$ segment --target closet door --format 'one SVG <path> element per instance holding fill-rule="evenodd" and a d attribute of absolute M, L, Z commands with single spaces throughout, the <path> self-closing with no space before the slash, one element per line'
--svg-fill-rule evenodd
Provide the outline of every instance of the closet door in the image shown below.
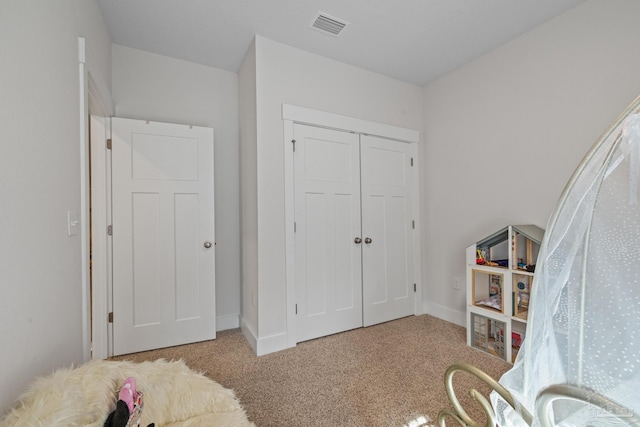
<path fill-rule="evenodd" d="M 294 154 L 295 184 L 295 265 L 297 314 L 296 321 L 298 342 L 355 328 L 362 326 L 362 310 L 361 243 L 356 242 L 361 238 L 359 137 L 355 134 L 296 124 L 294 128 L 295 150 Z"/>
<path fill-rule="evenodd" d="M 412 203 L 412 186 L 414 169 L 412 165 L 410 144 L 365 135 L 361 136 L 363 261 L 363 299 L 364 327 L 415 314 L 415 301 L 413 268 Z"/>

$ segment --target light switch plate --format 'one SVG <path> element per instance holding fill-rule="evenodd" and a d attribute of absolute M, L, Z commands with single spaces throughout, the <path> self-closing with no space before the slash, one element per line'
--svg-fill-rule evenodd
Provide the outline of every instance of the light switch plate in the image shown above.
<path fill-rule="evenodd" d="M 67 211 L 67 227 L 68 235 L 69 237 L 74 236 L 78 234 L 79 221 L 78 217 L 77 212 L 73 211 Z"/>

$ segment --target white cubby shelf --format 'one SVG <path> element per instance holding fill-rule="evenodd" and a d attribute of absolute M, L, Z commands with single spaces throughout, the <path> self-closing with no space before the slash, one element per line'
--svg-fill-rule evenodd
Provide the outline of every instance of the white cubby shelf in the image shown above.
<path fill-rule="evenodd" d="M 466 251 L 467 303 L 467 345 L 494 355 L 512 363 L 525 337 L 528 311 L 531 291 L 534 284 L 535 265 L 545 231 L 534 225 L 510 225 L 468 247 Z"/>

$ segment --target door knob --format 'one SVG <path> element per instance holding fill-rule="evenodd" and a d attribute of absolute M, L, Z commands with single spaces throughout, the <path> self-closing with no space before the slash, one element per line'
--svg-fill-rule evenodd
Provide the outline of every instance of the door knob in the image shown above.
<path fill-rule="evenodd" d="M 354 241 L 356 244 L 360 244 L 362 240 L 361 239 L 360 237 L 355 237 Z"/>
<path fill-rule="evenodd" d="M 372 243 L 372 239 L 368 237 L 367 236 L 364 240 L 365 244 L 369 244 Z"/>
<path fill-rule="evenodd" d="M 207 241 L 205 242 L 204 243 L 204 247 L 208 249 L 209 248 L 211 248 L 212 244 L 211 242 Z"/>

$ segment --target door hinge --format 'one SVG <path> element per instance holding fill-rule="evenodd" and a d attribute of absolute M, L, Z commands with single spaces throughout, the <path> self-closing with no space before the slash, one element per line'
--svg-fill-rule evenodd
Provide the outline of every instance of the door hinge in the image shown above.
<path fill-rule="evenodd" d="M 113 232 L 112 225 L 108 225 L 107 228 L 107 234 L 111 237 Z"/>
<path fill-rule="evenodd" d="M 295 305 L 295 313 L 297 316 L 298 312 L 298 307 L 296 303 Z"/>
<path fill-rule="evenodd" d="M 413 157 L 412 156 L 410 163 L 412 168 L 414 165 L 414 161 Z"/>
<path fill-rule="evenodd" d="M 113 312 L 109 312 L 108 315 L 108 323 L 113 323 Z"/>
<path fill-rule="evenodd" d="M 294 233 L 297 232 L 297 224 L 298 223 L 294 222 Z"/>
<path fill-rule="evenodd" d="M 414 292 L 417 292 L 417 288 L 415 283 L 413 284 L 414 290 Z"/>
<path fill-rule="evenodd" d="M 112 149 L 112 139 L 110 138 L 106 140 L 106 148 L 110 150 Z"/>
<path fill-rule="evenodd" d="M 415 220 L 412 220 L 412 229 L 415 229 Z"/>
<path fill-rule="evenodd" d="M 293 139 L 290 141 L 292 142 L 293 152 L 295 152 L 295 145 L 296 141 L 297 140 Z"/>

